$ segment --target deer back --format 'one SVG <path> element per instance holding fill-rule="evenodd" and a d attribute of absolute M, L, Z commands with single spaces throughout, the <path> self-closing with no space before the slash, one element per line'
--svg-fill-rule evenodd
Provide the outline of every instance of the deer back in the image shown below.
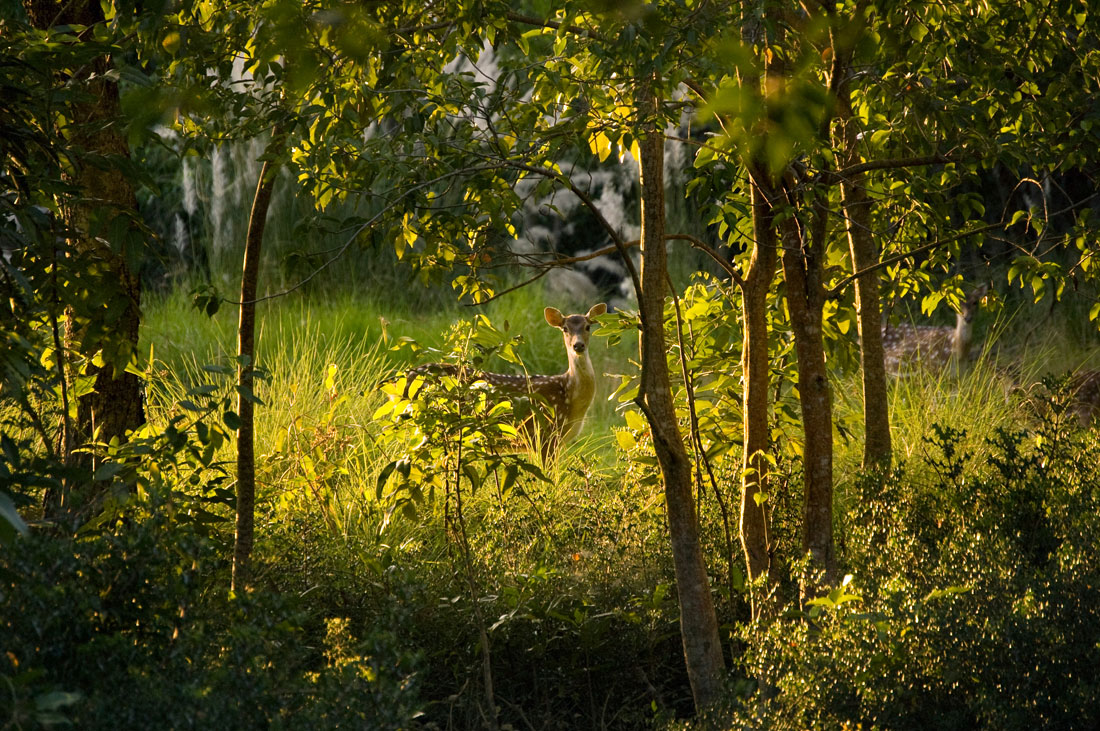
<path fill-rule="evenodd" d="M 1076 374 L 1070 382 L 1071 406 L 1082 428 L 1089 428 L 1100 414 L 1100 370 L 1088 370 Z"/>
<path fill-rule="evenodd" d="M 955 329 L 948 327 L 922 326 L 907 324 L 884 327 L 882 335 L 887 371 L 897 373 L 912 365 L 921 365 L 935 368 L 944 366 L 956 353 Z"/>
<path fill-rule="evenodd" d="M 883 327 L 882 336 L 887 371 L 896 375 L 912 364 L 932 369 L 941 369 L 951 362 L 962 363 L 968 358 L 972 341 L 972 323 L 982 300 L 988 292 L 988 285 L 983 284 L 971 292 L 961 304 L 957 314 L 955 327 L 914 325 L 906 323 Z"/>

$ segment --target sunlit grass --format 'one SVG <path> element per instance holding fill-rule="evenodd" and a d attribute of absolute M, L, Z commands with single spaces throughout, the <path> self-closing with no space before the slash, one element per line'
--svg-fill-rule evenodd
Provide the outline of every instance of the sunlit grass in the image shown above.
<path fill-rule="evenodd" d="M 413 515 L 388 514 L 391 498 L 376 496 L 379 471 L 394 458 L 371 417 L 383 400 L 378 385 L 418 362 L 434 360 L 449 328 L 484 313 L 501 332 L 523 335 L 518 351 L 530 373 L 561 373 L 566 363 L 560 331 L 544 323 L 542 309 L 549 305 L 569 312 L 584 311 L 591 303 L 557 301 L 531 287 L 479 308 L 401 300 L 381 302 L 365 295 L 291 296 L 263 303 L 258 310 L 258 364 L 270 374 L 257 390 L 265 405 L 257 410 L 257 443 L 261 538 L 296 531 L 318 532 L 334 545 L 346 546 L 350 562 L 368 545 L 381 554 L 401 546 L 401 555 L 429 562 L 450 560 L 442 495 Z M 617 566 L 629 565 L 651 582 L 654 552 L 663 556 L 663 498 L 654 469 L 649 483 L 623 460 L 612 431 L 624 422 L 610 397 L 618 382 L 603 375 L 632 372 L 637 342 L 631 339 L 613 346 L 596 334 L 590 347 L 600 386 L 584 429 L 557 459 L 543 463 L 537 454 L 529 455 L 551 478 L 545 483 L 525 475 L 509 495 L 501 495 L 489 478 L 480 492 L 465 496 L 465 514 L 477 555 L 495 570 L 521 574 L 546 565 L 612 582 L 625 579 Z M 895 459 L 920 472 L 932 448 L 933 424 L 960 430 L 958 451 L 978 458 L 989 448 L 986 440 L 998 427 L 1023 428 L 1028 417 L 1021 393 L 1045 373 L 1063 371 L 1089 359 L 1088 349 L 1074 349 L 1054 332 L 1045 343 L 1035 339 L 1025 347 L 1001 334 L 1005 328 L 991 325 L 982 355 L 962 370 L 916 371 L 889 384 L 890 414 Z M 201 368 L 204 363 L 232 364 L 237 313 L 228 305 L 212 319 L 192 309 L 185 294 L 178 292 L 148 303 L 142 352 L 152 351 L 162 378 L 151 386 L 150 417 L 160 420 L 188 386 L 212 377 Z M 836 459 L 837 511 L 844 511 L 862 456 L 862 402 L 857 373 L 839 375 L 835 381 Z M 402 338 L 412 338 L 425 349 L 416 354 L 395 347 Z M 515 371 L 515 366 L 498 360 L 487 363 L 489 369 Z M 228 463 L 233 459 L 232 445 L 226 444 L 220 457 Z M 735 507 L 738 484 L 725 486 Z M 795 480 L 791 501 L 800 501 Z M 712 555 L 711 562 L 718 569 L 723 559 Z"/>
<path fill-rule="evenodd" d="M 458 320 L 471 318 L 483 310 L 458 306 L 414 313 L 402 302 L 391 308 L 356 296 L 299 298 L 293 296 L 260 304 L 257 325 L 257 364 L 269 375 L 256 388 L 263 405 L 256 410 L 257 477 L 261 512 L 274 516 L 306 516 L 334 536 L 378 539 L 387 503 L 376 498 L 376 482 L 381 466 L 396 456 L 383 453 L 372 416 L 384 398 L 378 385 L 409 366 L 407 351 L 393 349 L 400 338 L 412 338 L 428 349 L 440 347 L 446 331 Z M 148 303 L 142 336 L 144 353 L 152 352 L 158 378 L 150 394 L 150 418 L 162 421 L 189 387 L 215 378 L 201 368 L 206 364 L 232 365 L 236 345 L 236 309 L 225 305 L 212 319 L 192 308 L 185 293 L 178 291 Z M 547 515 L 562 516 L 563 499 L 584 483 L 590 493 L 596 483 L 605 490 L 616 456 L 611 427 L 622 419 L 607 398 L 614 386 L 602 378 L 600 387 L 584 430 L 559 458 L 544 465 L 552 484 L 525 485 L 526 497 L 508 499 L 518 521 L 527 513 L 544 522 Z M 544 323 L 542 308 L 549 305 L 576 311 L 583 306 L 549 301 L 540 291 L 520 292 L 483 309 L 498 328 L 524 335 L 519 351 L 531 373 L 564 371 L 566 359 L 559 330 Z M 622 371 L 623 344 L 612 350 L 598 337 L 591 339 L 597 373 Z M 388 520 L 385 540 L 394 545 L 425 538 L 414 521 Z M 488 493 L 471 499 L 471 515 L 489 517 L 503 509 Z M 225 444 L 219 458 L 231 463 L 233 446 Z M 432 360 L 430 350 L 418 359 Z"/>

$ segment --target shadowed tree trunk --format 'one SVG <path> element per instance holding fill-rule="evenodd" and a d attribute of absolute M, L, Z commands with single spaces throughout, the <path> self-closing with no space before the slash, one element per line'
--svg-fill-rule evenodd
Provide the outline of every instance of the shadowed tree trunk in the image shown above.
<path fill-rule="evenodd" d="M 865 435 L 863 461 L 864 468 L 889 467 L 892 452 L 883 341 L 880 296 L 880 273 L 876 270 L 855 279 L 855 298 L 860 346 Z M 871 202 L 865 186 L 865 174 L 857 173 L 840 179 L 841 202 L 854 274 L 878 263 L 879 256 L 871 228 Z M 845 80 L 837 85 L 839 147 L 844 167 L 850 168 L 860 162 L 858 124 L 851 112 L 850 91 Z M 846 72 L 851 53 L 837 47 L 836 32 L 832 36 L 835 51 L 833 77 L 842 80 Z"/>
<path fill-rule="evenodd" d="M 649 422 L 665 488 L 666 503 L 680 612 L 681 631 L 687 669 L 697 712 L 709 706 L 718 699 L 725 670 L 716 616 L 700 542 L 692 489 L 691 465 L 677 420 L 670 387 L 664 331 L 664 311 L 667 268 L 663 163 L 663 137 L 652 124 L 640 142 L 641 183 L 642 255 L 641 291 L 638 295 L 642 323 L 641 342 L 641 389 L 638 401 Z"/>
<path fill-rule="evenodd" d="M 892 452 L 882 329 L 879 273 L 875 271 L 858 278 L 855 283 L 855 298 L 860 348 L 865 434 L 863 464 L 865 468 L 889 466 Z M 854 272 L 858 272 L 878 263 L 878 255 L 870 229 L 870 201 L 863 185 L 863 176 L 859 175 L 841 184 L 841 197 Z"/>
<path fill-rule="evenodd" d="M 741 283 L 742 306 L 744 323 L 742 352 L 744 429 L 743 480 L 740 520 L 740 534 L 750 581 L 771 570 L 771 549 L 768 538 L 769 510 L 763 498 L 767 493 L 767 478 L 769 467 L 766 456 L 771 444 L 768 416 L 770 369 L 768 345 L 767 296 L 776 272 L 778 254 L 771 207 L 758 187 L 752 185 L 752 211 L 755 243 L 748 269 Z"/>
<path fill-rule="evenodd" d="M 815 206 L 815 231 L 809 235 L 802 231 L 797 217 L 790 216 L 780 224 L 783 247 L 782 263 L 787 284 L 786 293 L 789 316 L 794 337 L 798 369 L 798 387 L 804 434 L 804 479 L 803 550 L 811 555 L 812 569 L 823 571 L 826 585 L 833 583 L 836 570 L 832 523 L 832 474 L 833 442 L 830 386 L 826 369 L 822 329 L 823 309 L 826 294 L 823 283 L 822 254 L 826 211 L 824 206 Z M 804 593 L 816 593 L 815 587 L 804 585 Z"/>
<path fill-rule="evenodd" d="M 249 221 L 244 254 L 238 336 L 238 394 L 237 409 L 240 423 L 237 435 L 237 488 L 236 524 L 231 587 L 235 592 L 247 588 L 251 580 L 251 553 L 254 541 L 255 484 L 253 377 L 255 358 L 255 310 L 261 251 L 267 216 L 279 166 L 265 160 L 260 173 Z"/>
<path fill-rule="evenodd" d="M 64 110 L 69 119 L 64 131 L 75 161 L 72 177 L 83 196 L 64 211 L 74 250 L 79 254 L 84 275 L 94 277 L 94 286 L 103 305 L 94 315 L 103 319 L 92 324 L 105 335 L 89 337 L 89 329 L 71 318 L 66 334 L 67 346 L 89 359 L 82 373 L 93 378 L 94 388 L 78 398 L 72 430 L 62 427 L 60 452 L 68 463 L 91 471 L 95 466 L 94 454 L 72 452 L 77 447 L 95 442 L 125 441 L 128 432 L 145 422 L 140 378 L 124 370 L 136 355 L 141 313 L 141 288 L 138 276 L 129 266 L 145 243 L 145 236 L 136 223 L 137 203 L 132 185 L 119 161 L 130 158 L 122 123 L 118 86 L 109 73 L 113 64 L 109 56 L 101 55 L 81 67 L 67 83 L 84 92 Z M 41 31 L 57 25 L 96 27 L 106 22 L 99 0 L 59 2 L 52 0 L 27 0 L 24 5 L 31 23 Z M 90 483 L 81 494 L 47 494 L 46 506 L 48 517 L 86 517 L 97 508 L 109 483 Z M 91 357 L 102 351 L 103 365 L 91 364 Z"/>
<path fill-rule="evenodd" d="M 777 270 L 778 250 L 773 209 L 769 196 L 770 186 L 763 187 L 768 177 L 763 166 L 751 160 L 748 165 L 753 232 L 753 249 L 748 268 L 740 282 L 743 328 L 742 358 L 743 396 L 743 421 L 742 489 L 740 519 L 740 536 L 746 559 L 747 574 L 750 581 L 771 572 L 773 552 L 769 536 L 770 508 L 767 502 L 769 464 L 767 457 L 771 444 L 769 417 L 770 367 L 767 298 Z M 742 41 L 748 48 L 760 41 L 764 30 L 762 16 L 751 3 L 741 5 L 739 23 Z M 752 604 L 753 615 L 758 617 L 763 608 L 754 600 Z M 765 63 L 764 76 L 774 72 L 770 63 Z M 737 77 L 745 84 L 738 69 Z"/>

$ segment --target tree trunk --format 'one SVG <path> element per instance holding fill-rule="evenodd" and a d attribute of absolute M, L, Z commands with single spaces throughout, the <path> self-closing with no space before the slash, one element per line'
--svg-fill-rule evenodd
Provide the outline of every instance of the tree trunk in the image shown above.
<path fill-rule="evenodd" d="M 892 452 L 883 341 L 880 296 L 880 273 L 876 270 L 855 280 L 855 299 L 857 311 L 857 323 L 861 347 L 861 365 L 865 435 L 863 459 L 863 468 L 889 467 Z M 871 201 L 866 190 L 864 173 L 858 173 L 841 179 L 841 201 L 854 274 L 878 263 L 878 252 L 873 238 L 871 224 Z M 858 120 L 851 114 L 850 93 L 846 83 L 842 82 L 837 85 L 837 103 L 840 114 L 838 145 L 846 168 L 860 163 Z M 842 78 L 851 54 L 837 47 L 836 36 L 833 32 L 834 62 L 838 67 L 833 73 L 835 78 Z"/>
<path fill-rule="evenodd" d="M 250 215 L 244 255 L 238 335 L 238 396 L 237 407 L 240 423 L 237 435 L 237 487 L 236 526 L 231 589 L 238 592 L 248 587 L 251 580 L 251 553 L 254 541 L 255 477 L 254 441 L 253 374 L 255 359 L 255 306 L 262 244 L 267 215 L 277 175 L 278 165 L 266 160 L 261 170 Z"/>
<path fill-rule="evenodd" d="M 71 433 L 63 428 L 60 452 L 67 463 L 91 471 L 95 466 L 95 455 L 73 452 L 74 448 L 93 442 L 126 441 L 127 433 L 145 422 L 140 378 L 124 371 L 136 355 L 141 313 L 141 282 L 126 262 L 136 260 L 134 249 L 144 246 L 144 234 L 136 227 L 137 201 L 130 181 L 119 164 L 100 164 L 100 158 L 129 158 L 129 150 L 121 124 L 119 90 L 109 73 L 112 64 L 109 56 L 99 56 L 84 67 L 72 81 L 84 87 L 88 97 L 75 102 L 66 110 L 70 120 L 64 129 L 76 162 L 73 179 L 84 198 L 66 211 L 66 220 L 74 236 L 73 249 L 80 255 L 85 274 L 98 278 L 95 286 L 102 301 L 101 316 L 111 318 L 98 324 L 109 334 L 89 340 L 85 326 L 67 327 L 67 349 L 78 351 L 90 360 L 83 373 L 94 378 L 94 389 L 79 397 Z M 52 0 L 27 0 L 24 7 L 33 26 L 44 31 L 52 25 L 98 26 L 106 22 L 99 0 L 79 0 L 63 3 Z M 89 488 L 80 495 L 52 494 L 47 496 L 47 514 L 54 519 L 65 515 L 81 519 L 96 509 L 109 483 L 84 482 Z M 104 365 L 91 365 L 91 357 L 102 351 Z"/>
<path fill-rule="evenodd" d="M 891 461 L 892 448 L 889 419 L 880 298 L 880 278 L 877 270 L 855 280 L 855 297 L 860 344 L 865 436 L 863 459 L 863 468 L 888 467 Z M 853 271 L 858 272 L 878 263 L 878 254 L 870 229 L 870 210 L 871 202 L 863 185 L 863 175 L 858 175 L 841 184 L 841 197 L 850 249 Z"/>
<path fill-rule="evenodd" d="M 789 316 L 794 337 L 798 369 L 798 386 L 805 441 L 803 458 L 804 473 L 803 550 L 810 554 L 813 570 L 824 572 L 825 584 L 833 584 L 836 570 L 832 525 L 832 421 L 830 388 L 825 363 L 822 324 L 825 295 L 822 279 L 822 261 L 813 242 L 806 244 L 797 219 L 791 216 L 781 224 L 783 247 L 782 263 L 787 284 L 786 292 Z M 804 585 L 804 593 L 816 593 L 813 587 Z M 825 216 L 826 212 L 822 206 L 815 215 Z"/>
<path fill-rule="evenodd" d="M 675 412 L 669 379 L 664 331 L 664 309 L 667 274 L 663 164 L 663 136 L 651 126 L 640 142 L 641 170 L 641 208 L 642 290 L 638 295 L 642 323 L 641 342 L 642 363 L 639 402 L 648 419 L 664 482 L 668 520 L 681 618 L 681 631 L 687 669 L 697 712 L 711 705 L 719 698 L 725 670 L 715 610 L 701 548 L 693 496 L 691 466 Z"/>
<path fill-rule="evenodd" d="M 743 348 L 742 352 L 744 429 L 743 482 L 740 519 L 740 534 L 750 581 L 771 570 L 771 548 L 768 537 L 769 523 L 769 506 L 757 497 L 767 494 L 768 463 L 766 456 L 771 444 L 768 416 L 770 369 L 768 345 L 767 298 L 777 267 L 777 251 L 773 214 L 763 192 L 754 184 L 752 190 L 752 210 L 755 243 L 749 266 L 741 284 L 743 319 Z"/>

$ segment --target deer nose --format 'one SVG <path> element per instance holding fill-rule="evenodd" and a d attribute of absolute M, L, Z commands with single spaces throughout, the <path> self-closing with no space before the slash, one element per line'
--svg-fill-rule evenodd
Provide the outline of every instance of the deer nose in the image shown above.
<path fill-rule="evenodd" d="M 585 343 L 581 342 L 575 342 L 573 346 L 574 351 L 579 354 L 584 352 L 586 347 Z"/>

